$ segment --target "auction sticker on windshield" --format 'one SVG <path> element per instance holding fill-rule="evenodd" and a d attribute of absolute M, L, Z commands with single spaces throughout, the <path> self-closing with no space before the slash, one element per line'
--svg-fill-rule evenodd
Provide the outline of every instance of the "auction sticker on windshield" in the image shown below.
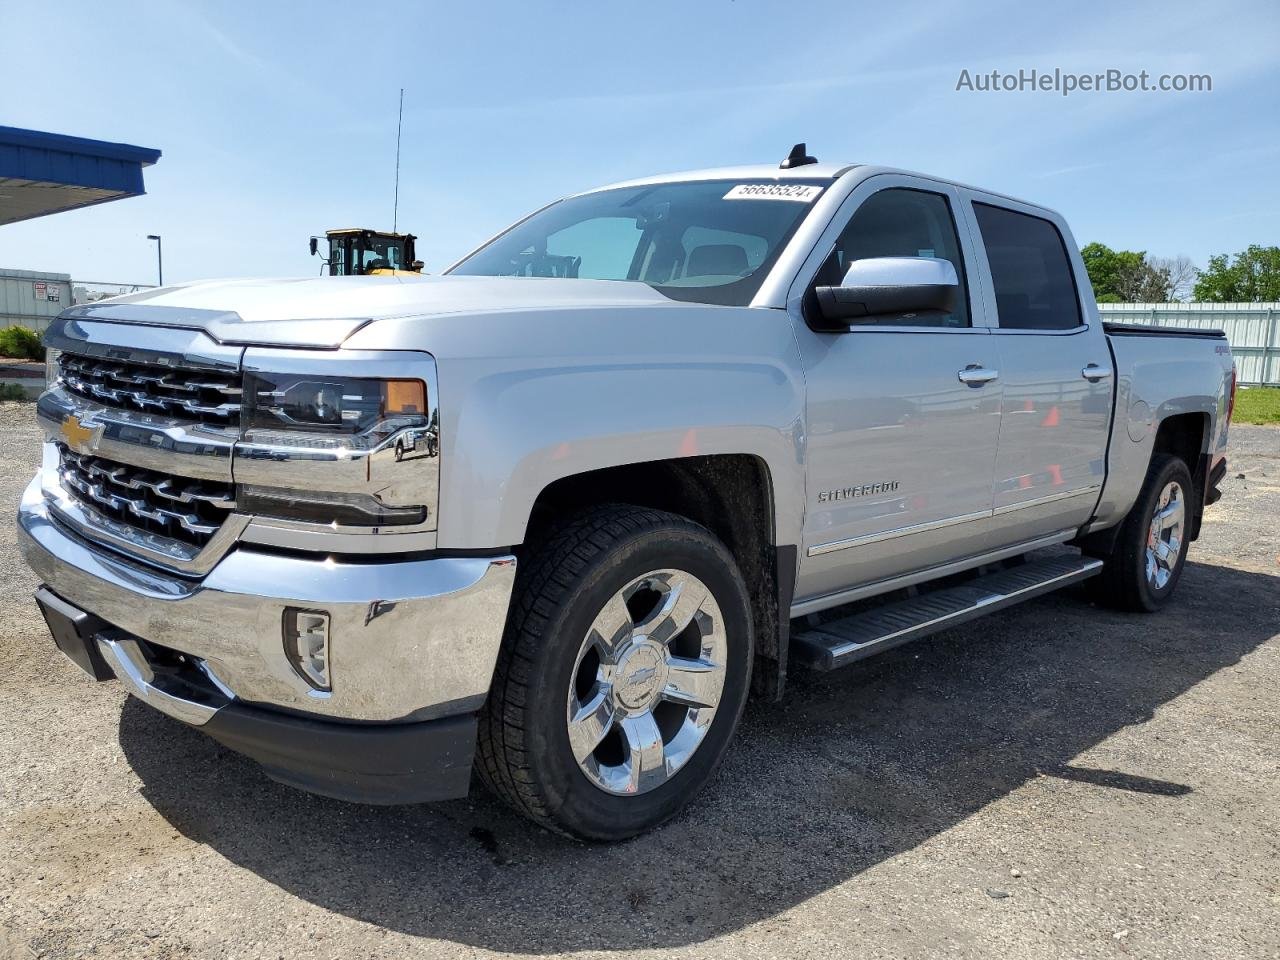
<path fill-rule="evenodd" d="M 822 191 L 822 186 L 798 184 L 779 184 L 737 184 L 724 196 L 724 200 L 753 199 L 766 199 L 811 202 L 819 196 Z"/>

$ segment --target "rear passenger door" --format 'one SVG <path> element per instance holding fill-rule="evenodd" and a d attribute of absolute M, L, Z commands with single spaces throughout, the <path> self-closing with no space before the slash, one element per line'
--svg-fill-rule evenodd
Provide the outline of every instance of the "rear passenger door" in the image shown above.
<path fill-rule="evenodd" d="M 988 268 L 982 271 L 986 302 L 993 311 L 992 326 L 1003 389 L 1001 423 L 996 460 L 991 545 L 997 547 L 1057 533 L 1084 523 L 1091 516 L 1103 482 L 1111 415 L 1112 363 L 1100 325 L 1087 323 L 1074 273 L 1083 268 L 1062 222 L 1046 210 L 965 191 L 977 252 Z"/>

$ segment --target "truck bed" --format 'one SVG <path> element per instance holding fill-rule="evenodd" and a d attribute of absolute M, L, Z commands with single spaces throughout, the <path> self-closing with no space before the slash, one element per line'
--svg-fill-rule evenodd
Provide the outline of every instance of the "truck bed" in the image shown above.
<path fill-rule="evenodd" d="M 1210 339 L 1226 339 L 1225 331 L 1218 329 L 1176 328 L 1152 325 L 1112 322 L 1103 321 L 1104 332 L 1110 336 L 1150 336 Z"/>

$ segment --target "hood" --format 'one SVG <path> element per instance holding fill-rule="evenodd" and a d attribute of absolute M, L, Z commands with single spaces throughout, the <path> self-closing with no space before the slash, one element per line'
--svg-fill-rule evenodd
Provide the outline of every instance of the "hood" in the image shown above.
<path fill-rule="evenodd" d="M 162 288 L 69 308 L 61 316 L 202 330 L 219 342 L 231 344 L 335 348 L 366 323 L 383 318 L 636 305 L 670 304 L 674 303 L 644 283 L 569 279 L 456 276 L 383 276 L 327 277 L 308 278 L 215 280 Z"/>

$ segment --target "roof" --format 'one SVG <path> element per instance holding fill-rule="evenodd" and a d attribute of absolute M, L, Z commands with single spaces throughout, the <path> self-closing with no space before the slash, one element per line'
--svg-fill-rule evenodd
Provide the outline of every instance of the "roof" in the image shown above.
<path fill-rule="evenodd" d="M 30 130 L 0 126 L 0 224 L 10 223 L 76 208 L 145 193 L 142 170 L 159 160 L 161 152 L 156 149 Z"/>
<path fill-rule="evenodd" d="M 844 164 L 817 163 L 783 169 L 774 164 L 762 164 L 703 169 L 692 171 L 676 172 L 615 183 L 585 192 L 677 182 L 717 180 L 750 181 L 797 181 L 832 180 L 850 169 L 850 165 Z"/>
<path fill-rule="evenodd" d="M 781 170 L 777 165 L 762 164 L 716 168 L 671 173 L 625 181 L 583 191 L 582 194 L 614 189 L 668 183 L 707 180 L 751 181 L 777 181 L 834 180 L 855 169 L 863 176 L 900 174 L 930 180 L 999 197 L 1028 206 L 1048 210 L 1041 205 L 1000 192 L 933 175 L 900 168 L 860 164 L 845 164 L 816 163 Z"/>
<path fill-rule="evenodd" d="M 0 279 L 43 280 L 57 282 L 71 282 L 71 275 L 66 273 L 42 272 L 24 269 L 6 269 L 0 268 Z"/>
<path fill-rule="evenodd" d="M 353 234 L 362 234 L 366 233 L 389 237 L 400 238 L 405 238 L 411 236 L 410 234 L 404 234 L 370 228 L 347 227 L 345 228 L 335 228 L 326 230 L 326 236 L 344 235 Z"/>

